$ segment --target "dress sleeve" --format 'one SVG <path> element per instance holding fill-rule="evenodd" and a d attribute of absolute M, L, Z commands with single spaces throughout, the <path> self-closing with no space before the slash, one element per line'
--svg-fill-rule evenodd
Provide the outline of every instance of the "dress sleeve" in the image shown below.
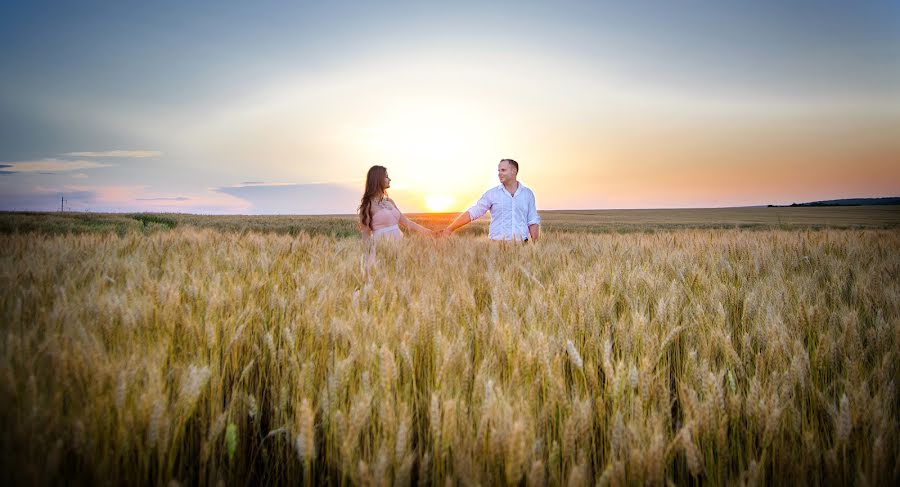
<path fill-rule="evenodd" d="M 409 227 L 412 223 L 402 212 L 396 204 L 392 199 L 388 199 L 396 211 L 398 215 L 398 222 L 403 224 L 404 226 Z"/>

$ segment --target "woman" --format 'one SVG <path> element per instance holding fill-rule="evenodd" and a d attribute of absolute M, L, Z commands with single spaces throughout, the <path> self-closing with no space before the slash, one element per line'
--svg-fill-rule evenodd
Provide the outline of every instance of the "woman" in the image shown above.
<path fill-rule="evenodd" d="M 402 226 L 408 230 L 413 230 L 422 234 L 432 235 L 431 231 L 420 225 L 410 220 L 400 212 L 393 200 L 389 198 L 386 191 L 390 186 L 390 180 L 385 167 L 377 165 L 370 168 L 367 174 L 365 190 L 359 209 L 360 223 L 359 227 L 364 242 L 368 244 L 370 240 L 392 239 L 399 239 L 404 236 L 398 227 Z"/>

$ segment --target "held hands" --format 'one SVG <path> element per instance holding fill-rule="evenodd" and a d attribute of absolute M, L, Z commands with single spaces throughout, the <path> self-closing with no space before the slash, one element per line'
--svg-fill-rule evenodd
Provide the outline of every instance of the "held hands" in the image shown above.
<path fill-rule="evenodd" d="M 452 233 L 449 228 L 445 228 L 441 230 L 433 230 L 432 232 L 432 236 L 436 238 L 442 238 L 449 237 Z"/>

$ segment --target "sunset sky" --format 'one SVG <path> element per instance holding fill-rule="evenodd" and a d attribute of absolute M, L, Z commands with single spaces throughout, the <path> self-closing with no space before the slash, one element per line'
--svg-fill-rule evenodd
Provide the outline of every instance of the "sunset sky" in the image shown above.
<path fill-rule="evenodd" d="M 367 168 L 385 164 L 393 181 L 391 194 L 404 212 L 463 210 L 496 181 L 496 164 L 503 157 L 520 162 L 519 180 L 534 190 L 539 209 L 713 207 L 776 204 L 825 199 L 900 195 L 900 1 L 623 2 L 243 2 L 32 2 L 5 6 L 0 21 L 0 210 L 54 210 L 65 196 L 68 210 L 267 214 L 354 213 Z"/>

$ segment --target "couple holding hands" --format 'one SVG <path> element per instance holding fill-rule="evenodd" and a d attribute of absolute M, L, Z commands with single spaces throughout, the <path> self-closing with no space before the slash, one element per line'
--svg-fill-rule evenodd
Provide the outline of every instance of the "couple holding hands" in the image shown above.
<path fill-rule="evenodd" d="M 536 210 L 534 193 L 517 180 L 519 166 L 517 162 L 511 159 L 502 159 L 498 165 L 498 177 L 501 184 L 486 191 L 474 206 L 462 213 L 445 229 L 432 231 L 410 220 L 400 212 L 393 200 L 389 198 L 386 191 L 390 186 L 390 179 L 384 166 L 371 166 L 367 174 L 365 191 L 359 208 L 360 230 L 364 242 L 383 239 L 399 239 L 403 237 L 400 227 L 427 235 L 446 237 L 459 228 L 479 218 L 490 210 L 491 214 L 489 233 L 490 240 L 536 241 L 539 236 L 540 218 Z"/>

